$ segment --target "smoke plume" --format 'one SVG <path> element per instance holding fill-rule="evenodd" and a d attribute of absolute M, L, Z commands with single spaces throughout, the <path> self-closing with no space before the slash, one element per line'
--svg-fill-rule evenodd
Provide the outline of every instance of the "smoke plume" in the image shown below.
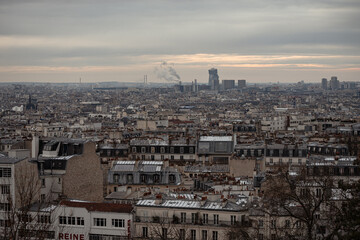
<path fill-rule="evenodd" d="M 180 77 L 176 71 L 171 65 L 173 65 L 174 64 L 169 64 L 165 61 L 163 61 L 160 65 L 160 66 L 155 68 L 155 72 L 157 76 L 159 79 L 163 79 L 169 82 L 178 82 L 180 81 Z"/>

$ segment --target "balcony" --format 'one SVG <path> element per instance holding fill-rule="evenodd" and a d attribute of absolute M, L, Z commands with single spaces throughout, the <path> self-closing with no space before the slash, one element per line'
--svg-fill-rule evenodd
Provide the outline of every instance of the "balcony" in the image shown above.
<path fill-rule="evenodd" d="M 135 222 L 144 223 L 148 223 L 169 224 L 190 225 L 199 225 L 210 226 L 217 227 L 215 226 L 221 227 L 242 226 L 248 226 L 250 223 L 246 221 L 241 222 L 237 221 L 233 222 L 229 221 L 220 220 L 215 223 L 213 219 L 212 218 L 205 222 L 201 218 L 197 219 L 193 219 L 189 218 L 185 219 L 179 219 L 181 218 L 176 216 L 172 217 L 162 217 L 156 216 L 148 217 L 140 216 L 136 216 L 135 218 Z"/>

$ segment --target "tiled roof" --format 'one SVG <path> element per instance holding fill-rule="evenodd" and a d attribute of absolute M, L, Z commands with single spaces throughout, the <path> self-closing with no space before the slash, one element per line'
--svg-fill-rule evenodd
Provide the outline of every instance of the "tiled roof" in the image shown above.
<path fill-rule="evenodd" d="M 105 212 L 110 212 L 127 213 L 131 213 L 133 209 L 132 205 L 130 204 L 105 203 L 85 202 L 75 201 L 62 201 L 59 205 L 70 207 L 82 208 L 86 208 L 88 211 Z"/>

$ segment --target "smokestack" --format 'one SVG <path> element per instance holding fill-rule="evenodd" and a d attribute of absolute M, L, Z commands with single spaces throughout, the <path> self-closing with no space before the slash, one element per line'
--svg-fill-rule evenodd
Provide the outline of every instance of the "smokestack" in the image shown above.
<path fill-rule="evenodd" d="M 163 79 L 169 82 L 179 82 L 180 80 L 180 76 L 172 66 L 173 66 L 173 64 L 169 64 L 165 61 L 163 61 L 160 65 L 160 66 L 155 68 L 155 73 L 156 73 L 158 78 L 161 79 Z"/>

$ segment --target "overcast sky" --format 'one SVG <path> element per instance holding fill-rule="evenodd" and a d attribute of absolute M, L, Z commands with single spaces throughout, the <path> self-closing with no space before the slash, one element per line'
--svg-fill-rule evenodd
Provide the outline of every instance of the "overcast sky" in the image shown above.
<path fill-rule="evenodd" d="M 249 82 L 295 82 L 303 80 L 307 82 L 320 82 L 322 77 L 338 76 L 341 81 L 360 81 L 360 0 L 305 0 L 189 1 L 184 0 L 164 1 L 151 0 L 107 1 L 66 1 L 0 0 L 0 81 L 23 81 L 76 82 L 81 77 L 83 82 L 111 81 L 140 82 L 147 73 L 149 82 L 161 82 L 155 70 L 164 60 L 176 70 L 183 82 L 189 82 L 196 78 L 200 82 L 208 82 L 208 68 L 217 67 L 220 79 L 245 79 Z"/>

